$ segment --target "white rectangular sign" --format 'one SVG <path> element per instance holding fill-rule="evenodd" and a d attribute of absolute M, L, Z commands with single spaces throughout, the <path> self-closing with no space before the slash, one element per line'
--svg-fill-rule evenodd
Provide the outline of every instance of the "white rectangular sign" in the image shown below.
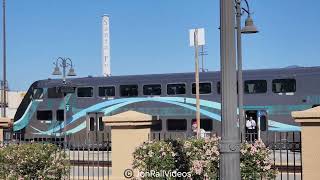
<path fill-rule="evenodd" d="M 198 46 L 205 45 L 205 33 L 204 28 L 199 28 L 197 29 L 198 31 L 197 37 Z M 194 38 L 195 34 L 195 29 L 190 29 L 189 32 L 190 45 L 191 47 L 195 46 Z"/>

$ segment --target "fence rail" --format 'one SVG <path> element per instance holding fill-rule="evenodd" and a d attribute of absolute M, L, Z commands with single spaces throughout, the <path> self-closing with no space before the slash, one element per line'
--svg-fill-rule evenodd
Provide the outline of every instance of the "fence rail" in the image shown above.
<path fill-rule="evenodd" d="M 51 143 L 56 145 L 67 154 L 67 158 L 70 163 L 70 172 L 66 179 L 104 179 L 108 180 L 112 172 L 112 162 L 111 155 L 112 151 L 110 134 L 102 134 L 99 138 L 92 138 L 89 136 L 69 136 L 66 141 L 62 138 L 41 138 L 28 139 L 16 138 L 0 143 L 0 146 L 6 146 L 12 144 L 35 143 Z M 261 138 L 271 151 L 270 157 L 273 162 L 272 168 L 277 169 L 279 172 L 276 179 L 281 180 L 290 179 L 295 180 L 302 179 L 302 167 L 301 144 L 301 132 L 271 132 Z M 149 140 L 183 139 L 189 138 L 195 135 L 191 134 L 183 133 L 177 132 L 171 133 L 149 133 Z M 248 142 L 253 143 L 257 138 L 257 134 L 246 134 L 247 140 Z M 206 133 L 205 136 L 208 137 L 215 135 L 215 133 Z"/>

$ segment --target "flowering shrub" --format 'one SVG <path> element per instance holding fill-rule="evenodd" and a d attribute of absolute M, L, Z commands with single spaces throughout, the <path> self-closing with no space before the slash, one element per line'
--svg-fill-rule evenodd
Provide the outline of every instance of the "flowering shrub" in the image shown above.
<path fill-rule="evenodd" d="M 134 153 L 134 157 L 133 168 L 137 169 L 141 172 L 149 172 L 153 170 L 157 172 L 164 171 L 190 172 L 191 176 L 190 179 L 195 180 L 213 180 L 218 178 L 219 164 L 219 138 L 214 136 L 215 137 L 197 139 L 193 138 L 182 141 L 183 140 L 169 141 L 161 141 L 147 142 L 138 147 Z M 247 180 L 251 180 L 263 178 L 266 179 L 271 179 L 275 178 L 277 171 L 272 169 L 271 168 L 272 161 L 269 157 L 270 153 L 269 149 L 260 141 L 256 141 L 254 144 L 244 143 L 241 146 L 240 166 L 242 179 Z M 146 179 L 158 179 L 156 178 L 143 178 Z"/>
<path fill-rule="evenodd" d="M 184 142 L 183 150 L 186 155 L 189 169 L 189 173 L 190 171 L 193 179 L 215 179 L 217 176 L 219 161 L 219 152 L 218 148 L 219 142 L 219 138 L 218 138 L 214 136 L 214 137 L 202 139 L 189 139 Z"/>
<path fill-rule="evenodd" d="M 259 179 L 259 178 L 274 179 L 278 171 L 271 169 L 272 161 L 269 157 L 270 153 L 270 150 L 266 147 L 262 141 L 257 140 L 254 144 L 244 143 L 242 144 L 240 152 L 241 152 L 240 164 L 241 174 L 242 179 L 246 180 Z"/>
<path fill-rule="evenodd" d="M 6 146 L 0 149 L 0 179 L 38 179 L 55 180 L 62 179 L 69 171 L 68 167 L 68 162 L 66 158 L 66 154 L 62 151 L 56 146 L 51 144 L 29 143 L 31 144 L 14 144 Z"/>
<path fill-rule="evenodd" d="M 173 147 L 172 142 L 160 141 L 150 141 L 144 143 L 136 149 L 136 150 L 133 155 L 134 156 L 133 167 L 133 168 L 137 169 L 141 172 L 151 172 L 151 170 L 153 170 L 157 172 L 164 171 L 171 171 L 175 170 L 175 158 L 176 154 L 173 150 Z"/>

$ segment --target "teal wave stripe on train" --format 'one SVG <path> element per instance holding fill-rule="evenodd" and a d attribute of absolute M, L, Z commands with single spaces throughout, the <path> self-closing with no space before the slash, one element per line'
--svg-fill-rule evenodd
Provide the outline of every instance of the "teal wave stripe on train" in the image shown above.
<path fill-rule="evenodd" d="M 195 105 L 196 101 L 194 98 L 174 97 L 146 97 L 142 98 L 126 98 L 110 100 L 105 101 L 91 106 L 80 111 L 67 120 L 67 126 L 75 122 L 80 120 L 81 118 L 85 117 L 88 112 L 102 112 L 106 115 L 109 113 L 119 109 L 127 105 L 139 102 L 151 101 L 171 104 L 192 110 L 192 111 L 196 111 Z M 269 120 L 269 129 L 275 131 L 300 131 L 300 127 L 286 124 L 278 122 L 271 120 Z M 64 129 L 64 124 L 57 126 L 51 128 L 46 131 L 42 131 L 33 127 L 32 128 L 38 132 L 34 134 L 44 134 L 51 135 L 55 133 L 60 134 L 58 133 L 63 127 Z M 212 108 L 217 110 L 221 110 L 221 104 L 217 102 L 210 101 L 204 100 L 200 100 L 201 107 Z M 221 116 L 218 114 L 210 112 L 204 109 L 200 109 L 200 113 L 214 120 L 221 121 Z M 15 129 L 21 129 L 27 126 L 30 120 L 27 123 L 26 118 L 18 120 L 14 125 Z M 69 134 L 75 133 L 80 131 L 86 128 L 86 123 L 82 123 L 74 128 L 68 131 Z M 35 111 L 29 111 L 29 107 L 25 114 L 33 114 Z"/>

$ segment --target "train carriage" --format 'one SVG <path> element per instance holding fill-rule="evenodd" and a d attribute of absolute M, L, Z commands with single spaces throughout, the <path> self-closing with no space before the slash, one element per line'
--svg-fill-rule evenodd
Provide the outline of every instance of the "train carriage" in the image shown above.
<path fill-rule="evenodd" d="M 133 75 L 129 76 L 90 77 L 68 79 L 66 88 L 61 79 L 49 79 L 36 81 L 29 88 L 15 115 L 13 129 L 16 137 L 24 139 L 59 138 L 63 139 L 62 135 L 66 132 L 68 136 L 77 134 L 91 141 L 101 141 L 102 136 L 110 131 L 109 126 L 103 126 L 102 117 L 115 114 L 129 110 L 137 111 L 157 116 L 160 121 L 152 127 L 152 131 L 160 134 L 171 133 L 192 134 L 192 123 L 195 119 L 195 86 L 194 73 L 176 73 L 172 74 Z M 300 131 L 300 127 L 291 118 L 291 111 L 303 110 L 320 105 L 320 67 L 295 67 L 290 68 L 247 70 L 243 72 L 244 94 L 244 107 L 246 118 L 252 117 L 256 121 L 263 115 L 260 124 L 265 124 L 267 128 L 261 128 L 263 136 L 272 131 Z M 200 79 L 201 128 L 208 132 L 214 132 L 220 134 L 221 87 L 220 72 L 201 72 Z"/>

